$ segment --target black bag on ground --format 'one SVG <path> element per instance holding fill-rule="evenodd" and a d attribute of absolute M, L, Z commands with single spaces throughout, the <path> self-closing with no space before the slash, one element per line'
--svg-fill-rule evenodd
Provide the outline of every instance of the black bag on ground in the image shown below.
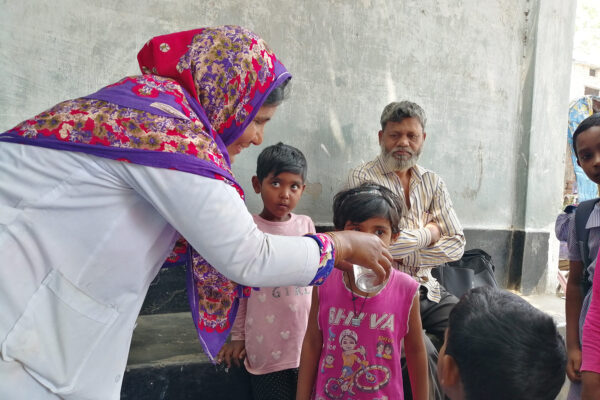
<path fill-rule="evenodd" d="M 433 268 L 432 274 L 447 291 L 460 298 L 464 293 L 473 288 L 483 286 L 498 287 L 494 274 L 495 268 L 491 261 L 491 256 L 481 249 L 473 249 L 465 251 L 463 257 L 457 261 L 449 262 Z"/>

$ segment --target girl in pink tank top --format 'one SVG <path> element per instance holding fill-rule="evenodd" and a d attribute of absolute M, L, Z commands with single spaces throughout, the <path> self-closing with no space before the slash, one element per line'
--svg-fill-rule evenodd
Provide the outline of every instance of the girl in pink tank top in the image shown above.
<path fill-rule="evenodd" d="M 426 353 L 421 331 L 419 309 L 418 283 L 402 272 L 392 269 L 389 277 L 382 288 L 370 294 L 356 288 L 354 272 L 336 270 L 318 290 L 313 290 L 313 298 L 306 335 L 303 343 L 298 383 L 297 399 L 314 399 L 318 400 L 335 399 L 404 399 L 400 361 L 403 344 L 406 356 L 414 400 L 424 400 L 428 398 Z M 359 187 L 340 192 L 334 198 L 334 224 L 337 230 L 356 230 L 376 234 L 389 246 L 399 235 L 400 201 L 392 192 L 382 186 L 374 184 L 364 184 Z"/>

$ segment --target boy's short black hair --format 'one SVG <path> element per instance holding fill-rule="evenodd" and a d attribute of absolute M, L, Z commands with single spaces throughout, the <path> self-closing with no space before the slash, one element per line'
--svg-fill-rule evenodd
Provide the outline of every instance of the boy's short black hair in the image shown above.
<path fill-rule="evenodd" d="M 392 191 L 381 185 L 370 182 L 366 182 L 357 187 L 341 191 L 335 195 L 333 203 L 333 217 L 334 227 L 338 230 L 343 230 L 347 222 L 360 223 L 371 218 L 379 217 L 389 219 L 393 234 L 399 233 L 400 214 L 402 209 L 401 200 Z"/>
<path fill-rule="evenodd" d="M 561 389 L 565 379 L 566 353 L 564 341 L 551 317 L 531 305 L 519 296 L 503 290 L 487 287 L 479 287 L 471 290 L 463 296 L 450 313 L 446 349 L 446 354 L 452 356 L 456 361 L 467 400 L 507 400 L 555 399 Z"/>
<path fill-rule="evenodd" d="M 283 172 L 287 172 L 300 175 L 305 182 L 307 170 L 307 162 L 302 152 L 294 147 L 280 142 L 276 144 L 267 147 L 258 155 L 256 174 L 261 183 L 271 172 L 276 176 Z"/>
<path fill-rule="evenodd" d="M 574 153 L 578 161 L 579 157 L 577 153 L 577 138 L 579 134 L 595 126 L 600 126 L 600 113 L 596 113 L 588 117 L 580 123 L 576 129 L 573 134 L 573 140 L 572 144 Z"/>

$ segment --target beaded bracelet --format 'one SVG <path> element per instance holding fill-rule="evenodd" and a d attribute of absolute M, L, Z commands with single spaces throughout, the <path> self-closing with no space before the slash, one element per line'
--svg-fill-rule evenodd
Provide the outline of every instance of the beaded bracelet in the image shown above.
<path fill-rule="evenodd" d="M 308 284 L 311 286 L 318 286 L 322 284 L 334 268 L 335 258 L 335 246 L 333 236 L 329 236 L 328 234 L 316 233 L 318 234 L 309 234 L 303 235 L 313 239 L 317 242 L 320 252 L 319 264 L 315 278 Z"/>

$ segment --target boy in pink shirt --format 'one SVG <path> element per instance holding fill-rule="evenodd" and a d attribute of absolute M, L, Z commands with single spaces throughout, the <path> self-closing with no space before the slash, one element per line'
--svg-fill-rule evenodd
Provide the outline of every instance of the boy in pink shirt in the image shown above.
<path fill-rule="evenodd" d="M 241 299 L 237 316 L 232 329 L 231 343 L 224 345 L 218 355 L 218 360 L 230 365 L 232 361 L 237 365 L 242 358 L 250 376 L 253 398 L 257 400 L 268 399 L 295 399 L 301 345 L 306 329 L 311 301 L 311 287 L 280 287 L 253 289 L 250 298 Z M 304 156 L 297 148 L 280 143 L 264 149 L 258 157 L 257 166 L 257 174 L 251 179 L 255 193 L 260 193 L 264 206 L 260 215 L 254 215 L 255 222 L 260 230 L 271 234 L 297 236 L 315 232 L 314 224 L 310 217 L 292 213 L 304 190 L 307 165 Z"/>

